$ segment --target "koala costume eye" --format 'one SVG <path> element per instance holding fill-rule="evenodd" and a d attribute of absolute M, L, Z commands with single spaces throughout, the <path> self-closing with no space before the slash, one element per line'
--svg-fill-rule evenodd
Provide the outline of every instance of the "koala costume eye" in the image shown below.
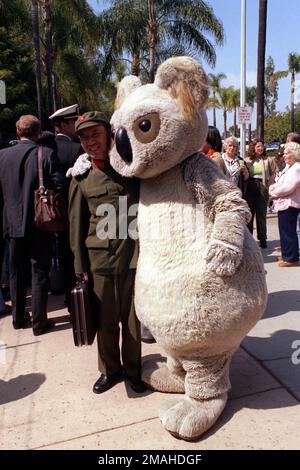
<path fill-rule="evenodd" d="M 139 127 L 143 132 L 148 132 L 151 127 L 151 121 L 149 120 L 142 120 L 144 121 L 140 122 Z"/>
<path fill-rule="evenodd" d="M 144 143 L 149 143 L 153 141 L 157 136 L 159 132 L 160 128 L 160 118 L 158 113 L 150 113 L 139 118 L 134 122 L 133 127 L 133 131 L 136 138 L 139 142 Z"/>

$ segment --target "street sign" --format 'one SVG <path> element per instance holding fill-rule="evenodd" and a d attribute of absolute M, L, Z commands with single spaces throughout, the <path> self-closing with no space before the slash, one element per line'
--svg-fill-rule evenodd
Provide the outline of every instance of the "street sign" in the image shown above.
<path fill-rule="evenodd" d="M 247 107 L 238 107 L 238 123 L 241 124 L 251 124 L 252 116 L 252 109 L 253 108 L 245 106 Z"/>
<path fill-rule="evenodd" d="M 5 82 L 2 80 L 0 80 L 0 104 L 6 104 L 6 89 Z"/>

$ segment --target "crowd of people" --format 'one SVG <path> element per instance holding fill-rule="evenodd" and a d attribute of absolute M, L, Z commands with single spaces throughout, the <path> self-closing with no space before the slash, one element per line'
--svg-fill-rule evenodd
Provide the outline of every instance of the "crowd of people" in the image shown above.
<path fill-rule="evenodd" d="M 252 217 L 248 227 L 253 235 L 254 217 L 256 221 L 256 232 L 261 248 L 267 248 L 267 225 L 266 221 L 268 209 L 278 211 L 278 222 L 282 255 L 278 259 L 280 267 L 288 267 L 297 266 L 299 261 L 300 239 L 300 175 L 299 171 L 300 163 L 300 133 L 289 133 L 286 140 L 286 144 L 280 146 L 275 157 L 267 156 L 266 148 L 263 140 L 257 139 L 250 142 L 245 160 L 239 154 L 239 141 L 234 137 L 228 137 L 221 146 L 221 136 L 216 128 L 209 126 L 208 136 L 205 144 L 201 150 L 218 165 L 223 174 L 231 179 L 241 190 L 244 198 L 247 202 L 251 211 Z"/>
<path fill-rule="evenodd" d="M 0 208 L 1 212 L 0 261 L 2 266 L 5 250 L 9 244 L 9 271 L 11 306 L 5 303 L 0 289 L 0 317 L 12 313 L 13 329 L 21 329 L 32 323 L 33 335 L 43 335 L 56 325 L 47 315 L 50 270 L 53 257 L 54 238 L 57 249 L 58 264 L 61 272 L 67 309 L 71 306 L 71 291 L 78 277 L 89 283 L 93 297 L 94 309 L 98 319 L 97 345 L 100 376 L 93 386 L 94 393 L 102 393 L 125 378 L 136 393 L 145 392 L 145 386 L 141 379 L 141 341 L 140 324 L 135 314 L 133 296 L 135 274 L 136 242 L 129 237 L 117 237 L 111 240 L 97 236 L 97 228 L 100 217 L 98 210 L 100 204 L 111 204 L 118 214 L 120 197 L 125 197 L 128 205 L 137 203 L 139 196 L 139 183 L 137 179 L 125 178 L 116 173 L 109 163 L 109 151 L 112 139 L 110 123 L 104 115 L 97 111 L 88 112 L 80 116 L 78 106 L 73 105 L 55 112 L 50 118 L 55 128 L 55 134 L 48 132 L 41 133 L 40 121 L 33 115 L 21 116 L 16 124 L 18 143 L 0 150 Z M 300 134 L 288 134 L 284 151 L 280 148 L 276 157 L 268 157 L 263 140 L 256 140 L 250 143 L 245 160 L 239 154 L 239 141 L 234 137 L 229 137 L 223 142 L 217 129 L 209 125 L 207 140 L 201 151 L 211 158 L 222 173 L 239 187 L 253 215 L 248 227 L 252 234 L 255 217 L 257 237 L 262 249 L 267 248 L 267 229 L 266 220 L 268 207 L 273 207 L 278 213 L 278 218 L 281 248 L 280 267 L 298 266 L 299 255 L 300 169 Z M 69 228 L 55 236 L 38 230 L 34 223 L 34 192 L 38 187 L 38 148 L 42 148 L 43 174 L 45 187 L 60 193 L 69 205 Z M 26 311 L 26 293 L 31 284 L 31 317 Z M 122 338 L 122 346 L 120 351 L 120 323 Z M 132 220 L 128 216 L 127 229 Z M 28 268 L 31 264 L 31 275 Z"/>

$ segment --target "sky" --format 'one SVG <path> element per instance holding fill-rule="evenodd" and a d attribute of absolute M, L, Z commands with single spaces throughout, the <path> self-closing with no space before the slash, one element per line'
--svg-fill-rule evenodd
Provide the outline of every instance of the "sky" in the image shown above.
<path fill-rule="evenodd" d="M 287 70 L 287 64 L 288 54 L 292 52 L 300 53 L 300 0 L 268 0 L 266 59 L 271 55 L 275 63 L 275 70 Z M 216 46 L 217 61 L 214 69 L 210 68 L 200 56 L 199 59 L 207 73 L 211 72 L 215 74 L 222 72 L 227 75 L 227 79 L 221 82 L 223 86 L 229 86 L 240 87 L 240 53 L 241 17 L 241 0 L 208 0 L 207 3 L 211 5 L 216 16 L 222 21 L 225 32 L 225 40 L 224 45 L 220 47 Z M 256 86 L 257 52 L 258 22 L 259 0 L 246 0 L 246 27 L 247 35 L 246 42 L 247 86 Z M 279 98 L 277 104 L 277 109 L 282 112 L 290 103 L 290 76 L 279 81 Z M 103 0 L 89 0 L 89 4 L 98 12 L 109 5 L 109 1 Z M 217 110 L 217 126 L 223 131 L 222 110 Z M 296 102 L 300 102 L 300 74 L 297 75 Z M 228 124 L 232 126 L 232 115 L 229 115 Z M 255 115 L 253 115 L 252 124 L 255 128 Z M 209 111 L 208 116 L 211 122 L 211 112 Z"/>

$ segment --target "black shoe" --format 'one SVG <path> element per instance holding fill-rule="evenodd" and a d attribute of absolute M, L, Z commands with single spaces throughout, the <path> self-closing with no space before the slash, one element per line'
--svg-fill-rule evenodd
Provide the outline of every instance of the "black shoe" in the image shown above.
<path fill-rule="evenodd" d="M 148 389 L 144 382 L 142 381 L 140 377 L 133 379 L 129 377 L 125 374 L 125 376 L 129 383 L 132 390 L 136 393 L 143 393 L 147 391 Z"/>
<path fill-rule="evenodd" d="M 52 329 L 55 325 L 55 321 L 53 320 L 46 320 L 46 321 L 41 327 L 37 329 L 33 329 L 33 334 L 34 336 L 38 336 L 43 334 L 47 332 L 48 330 Z"/>
<path fill-rule="evenodd" d="M 143 337 L 142 336 L 141 341 L 148 344 L 156 343 L 156 342 L 155 338 L 151 337 L 153 338 L 147 338 Z"/>
<path fill-rule="evenodd" d="M 31 321 L 31 319 L 30 314 L 26 312 L 24 315 L 24 316 L 23 320 L 19 321 L 13 321 L 13 328 L 16 329 L 20 329 L 25 328 L 30 325 Z"/>
<path fill-rule="evenodd" d="M 12 312 L 12 308 L 9 304 L 8 306 L 6 303 L 4 308 L 0 313 L 0 317 L 10 315 Z"/>
<path fill-rule="evenodd" d="M 260 243 L 260 247 L 264 249 L 267 248 L 267 244 L 266 240 L 261 240 Z"/>
<path fill-rule="evenodd" d="M 102 373 L 100 377 L 99 378 L 95 383 L 93 387 L 93 392 L 97 394 L 103 393 L 111 388 L 116 384 L 122 380 L 123 380 L 124 376 L 123 375 L 123 371 L 119 371 L 113 375 L 107 376 L 103 374 Z"/>

